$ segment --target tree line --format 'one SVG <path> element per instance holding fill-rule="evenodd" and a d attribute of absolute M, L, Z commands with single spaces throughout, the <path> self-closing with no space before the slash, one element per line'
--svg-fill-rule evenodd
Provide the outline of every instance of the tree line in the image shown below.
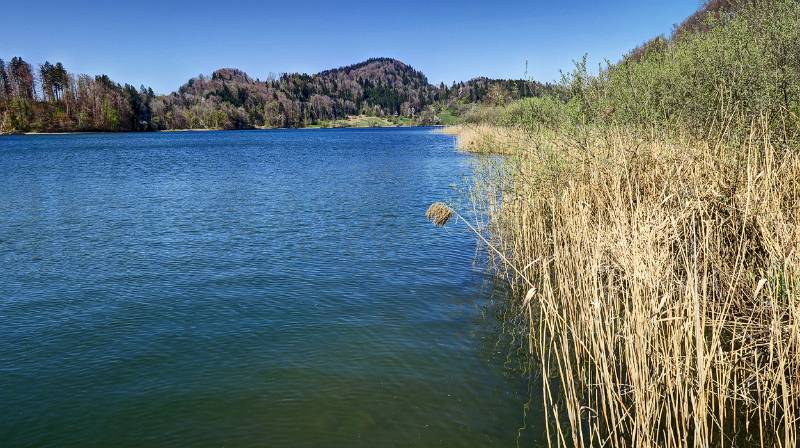
<path fill-rule="evenodd" d="M 15 56 L 7 63 L 0 58 L 0 132 L 27 131 L 57 132 L 68 131 L 134 131 L 155 129 L 152 124 L 152 114 L 150 106 L 156 96 L 153 90 L 143 86 L 138 89 L 129 84 L 121 85 L 114 82 L 105 74 L 93 77 L 86 75 L 76 75 L 69 73 L 61 63 L 52 64 L 47 61 L 36 68 L 21 58 Z"/>
<path fill-rule="evenodd" d="M 7 63 L 0 58 L 0 132 L 137 131 L 172 129 L 243 129 L 261 127 L 301 127 L 327 120 L 334 120 L 356 115 L 409 117 L 421 124 L 437 124 L 439 112 L 444 109 L 456 110 L 472 103 L 503 104 L 517 99 L 541 95 L 552 90 L 553 86 L 527 80 L 498 80 L 479 78 L 450 85 L 432 85 L 422 73 L 399 61 L 387 58 L 377 58 L 311 75 L 294 73 L 268 76 L 266 80 L 253 79 L 241 70 L 226 68 L 193 78 L 171 94 L 157 96 L 151 88 L 117 83 L 105 75 L 92 76 L 71 74 L 60 62 L 53 64 L 47 61 L 35 67 L 17 56 Z"/>

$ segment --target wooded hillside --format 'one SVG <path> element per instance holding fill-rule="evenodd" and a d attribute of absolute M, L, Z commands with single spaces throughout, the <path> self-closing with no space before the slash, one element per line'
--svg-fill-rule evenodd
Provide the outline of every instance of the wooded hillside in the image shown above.
<path fill-rule="evenodd" d="M 324 71 L 313 75 L 295 73 L 269 76 L 265 80 L 255 79 L 238 69 L 224 68 L 191 79 L 170 95 L 157 95 L 149 88 L 116 83 L 104 75 L 94 76 L 70 74 L 61 63 L 53 64 L 46 62 L 37 68 L 15 56 L 7 65 L 0 59 L 0 128 L 3 132 L 126 131 L 173 129 L 243 129 L 259 127 L 301 127 L 354 115 L 408 117 L 420 124 L 436 124 L 443 109 L 456 109 L 474 103 L 504 104 L 513 100 L 542 94 L 554 87 L 532 81 L 479 78 L 450 85 L 432 85 L 421 72 L 398 60 L 387 58 L 376 58 L 352 65 Z"/>

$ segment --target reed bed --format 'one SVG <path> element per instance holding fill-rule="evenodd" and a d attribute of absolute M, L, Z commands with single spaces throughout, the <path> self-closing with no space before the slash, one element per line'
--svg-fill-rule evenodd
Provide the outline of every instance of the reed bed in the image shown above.
<path fill-rule="evenodd" d="M 745 142 L 733 145 L 675 137 L 661 137 L 610 127 L 590 127 L 561 132 L 535 133 L 481 128 L 481 134 L 514 135 L 519 150 L 504 162 L 512 174 L 477 173 L 481 190 L 476 193 L 490 220 L 484 236 L 499 254 L 497 270 L 518 287 L 514 306 L 524 318 L 528 348 L 544 376 L 542 395 L 548 418 L 548 438 L 554 446 L 671 447 L 742 446 L 799 447 L 800 392 L 800 153 L 775 143 L 766 119 L 754 123 Z M 458 128 L 459 143 L 470 149 L 475 129 Z"/>
<path fill-rule="evenodd" d="M 465 151 L 503 154 L 507 157 L 482 157 L 476 168 L 472 198 L 482 222 L 469 226 L 494 253 L 497 270 L 515 288 L 506 320 L 540 372 L 548 440 L 552 446 L 657 447 L 800 446 L 800 146 L 800 2 L 796 0 L 708 1 L 671 36 L 654 39 L 592 75 L 585 58 L 557 86 L 556 95 L 532 98 L 474 113 L 469 125 L 449 129 Z"/>
<path fill-rule="evenodd" d="M 518 137 L 519 131 L 505 127 L 489 125 L 489 124 L 478 123 L 476 124 L 463 124 L 442 128 L 440 132 L 446 134 L 455 136 L 458 148 L 472 153 L 513 154 L 518 152 L 522 149 L 521 142 Z"/>

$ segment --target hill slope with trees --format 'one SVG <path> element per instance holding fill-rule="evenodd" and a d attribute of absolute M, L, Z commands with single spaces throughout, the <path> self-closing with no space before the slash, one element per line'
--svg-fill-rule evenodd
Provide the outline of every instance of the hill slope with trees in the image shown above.
<path fill-rule="evenodd" d="M 70 74 L 61 63 L 46 62 L 36 68 L 19 57 L 13 57 L 8 64 L 0 60 L 0 132 L 137 131 L 176 129 L 236 129 L 284 127 L 303 127 L 359 115 L 374 117 L 403 117 L 407 123 L 438 124 L 441 110 L 460 110 L 471 104 L 504 104 L 516 99 L 541 95 L 552 90 L 553 86 L 527 80 L 503 80 L 479 78 L 450 85 L 431 85 L 423 73 L 396 59 L 376 58 L 352 65 L 324 71 L 313 75 L 295 73 L 269 76 L 265 80 L 255 79 L 238 69 L 224 68 L 191 79 L 170 95 L 156 95 L 151 88 L 116 83 L 104 75 L 94 76 Z"/>

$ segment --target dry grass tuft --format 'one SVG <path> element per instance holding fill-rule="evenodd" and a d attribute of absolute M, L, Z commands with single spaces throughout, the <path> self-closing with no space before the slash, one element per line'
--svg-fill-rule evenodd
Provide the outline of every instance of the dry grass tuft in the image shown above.
<path fill-rule="evenodd" d="M 436 202 L 431 205 L 426 212 L 426 216 L 432 223 L 438 227 L 442 227 L 450 220 L 454 213 L 452 209 L 447 205 L 441 202 Z"/>

